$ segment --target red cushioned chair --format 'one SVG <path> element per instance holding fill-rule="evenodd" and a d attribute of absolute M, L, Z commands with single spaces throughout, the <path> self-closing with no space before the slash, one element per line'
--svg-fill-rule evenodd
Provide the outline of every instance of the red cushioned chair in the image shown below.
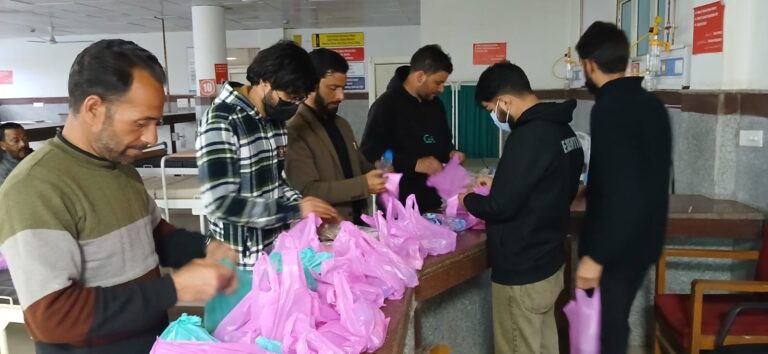
<path fill-rule="evenodd" d="M 710 350 L 715 348 L 715 339 L 726 321 L 726 317 L 733 307 L 740 303 L 768 303 L 768 224 L 764 229 L 761 250 L 734 251 L 694 249 L 665 249 L 657 265 L 655 305 L 656 331 L 654 354 L 662 353 L 699 354 L 701 350 Z M 666 261 L 668 257 L 750 260 L 757 260 L 757 268 L 754 280 L 745 281 L 733 280 L 693 280 L 690 294 L 665 294 Z M 727 335 L 724 339 L 725 344 L 745 344 L 768 343 L 768 315 L 763 311 L 748 309 L 740 312 L 731 325 Z M 718 294 L 706 294 L 713 292 Z"/>
<path fill-rule="evenodd" d="M 734 306 L 727 315 L 724 325 L 720 330 L 716 339 L 714 354 L 764 354 L 768 353 L 768 343 L 760 344 L 748 344 L 724 345 L 725 339 L 729 334 L 732 326 L 740 312 L 743 312 L 747 310 L 761 310 L 765 311 L 767 320 L 768 318 L 768 302 L 762 302 L 760 303 L 741 303 Z"/>

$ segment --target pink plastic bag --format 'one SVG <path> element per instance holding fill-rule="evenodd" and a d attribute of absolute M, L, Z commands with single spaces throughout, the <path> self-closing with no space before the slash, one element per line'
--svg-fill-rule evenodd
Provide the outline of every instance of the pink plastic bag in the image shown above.
<path fill-rule="evenodd" d="M 261 252 L 253 268 L 252 289 L 232 310 L 219 324 L 212 335 L 223 342 L 234 342 L 253 343 L 261 333 L 253 333 L 245 330 L 245 326 L 251 321 L 263 318 L 268 322 L 273 321 L 273 314 L 269 313 L 278 305 L 280 288 L 277 274 L 266 253 Z M 258 313 L 264 311 L 263 316 Z"/>
<path fill-rule="evenodd" d="M 454 157 L 445 165 L 441 171 L 428 177 L 426 184 L 436 189 L 438 194 L 444 199 L 448 199 L 457 195 L 466 190 L 468 185 L 472 184 L 472 179 L 464 167 L 460 163 L 458 155 L 454 155 Z"/>
<path fill-rule="evenodd" d="M 570 354 L 600 354 L 601 316 L 601 300 L 599 288 L 594 290 L 594 295 L 590 298 L 583 289 L 576 289 L 576 298 L 572 300 L 564 307 L 564 311 L 569 321 Z"/>
<path fill-rule="evenodd" d="M 404 207 L 395 199 L 394 204 L 391 199 L 386 208 L 386 219 L 380 210 L 374 217 L 362 214 L 361 219 L 369 225 L 377 230 L 379 240 L 398 255 L 412 268 L 418 270 L 422 268 L 424 259 L 427 255 L 426 251 L 421 247 L 418 239 L 411 237 L 400 237 L 397 235 L 407 235 L 407 232 L 392 233 L 390 228 L 396 225 L 397 215 L 406 213 Z"/>
<path fill-rule="evenodd" d="M 373 303 L 383 304 L 383 298 L 397 299 L 401 298 L 405 287 L 415 287 L 418 283 L 418 277 L 414 269 L 408 266 L 403 259 L 386 246 L 359 229 L 351 223 L 343 221 L 339 234 L 334 242 L 333 249 L 334 257 L 323 263 L 320 278 L 324 283 L 333 284 L 333 273 L 342 272 L 345 276 L 354 292 L 358 289 L 372 286 L 379 290 L 379 294 Z"/>
<path fill-rule="evenodd" d="M 342 273 L 334 273 L 333 278 L 333 284 L 335 307 L 341 317 L 336 321 L 328 322 L 318 329 L 330 342 L 339 346 L 348 352 L 356 353 L 374 351 L 382 345 L 385 339 L 388 322 L 378 305 L 359 299 L 354 299 L 351 289 L 354 285 L 349 284 Z"/>
<path fill-rule="evenodd" d="M 277 273 L 266 255 L 262 254 L 255 264 L 252 290 L 219 325 L 214 333 L 215 337 L 224 342 L 254 343 L 257 338 L 261 337 L 281 343 L 283 351 L 289 353 L 293 351 L 301 334 L 296 327 L 306 322 L 313 328 L 315 319 L 320 313 L 319 296 L 308 288 L 299 254 L 296 250 L 287 250 L 282 252 L 282 270 L 280 274 Z"/>
<path fill-rule="evenodd" d="M 378 194 L 378 201 L 381 208 L 386 208 L 390 200 L 399 200 L 399 184 L 402 177 L 402 173 L 385 173 L 382 175 L 386 178 L 385 187 L 385 192 Z"/>
<path fill-rule="evenodd" d="M 402 237 L 415 237 L 419 242 L 421 247 L 425 250 L 428 255 L 438 255 L 448 253 L 454 251 L 456 246 L 456 233 L 445 227 L 438 225 L 432 223 L 422 217 L 420 212 L 414 195 L 410 195 L 406 200 L 406 204 L 395 224 L 391 229 L 392 234 Z M 394 208 L 399 208 L 396 203 Z"/>
<path fill-rule="evenodd" d="M 290 250 L 296 250 L 300 251 L 308 247 L 318 252 L 323 251 L 319 239 L 317 232 L 317 228 L 322 224 L 322 220 L 313 213 L 311 213 L 288 230 L 282 233 L 277 238 L 273 250 L 279 252 Z"/>
<path fill-rule="evenodd" d="M 158 338 L 151 350 L 149 354 L 271 354 L 255 344 L 239 343 L 216 343 L 194 342 L 171 342 L 162 340 Z"/>
<path fill-rule="evenodd" d="M 349 352 L 344 350 L 341 346 L 337 345 L 334 341 L 321 333 L 317 330 L 307 326 L 300 329 L 301 333 L 297 341 L 296 348 L 296 354 L 315 354 L 319 353 L 328 354 L 348 354 Z"/>
<path fill-rule="evenodd" d="M 475 229 L 485 229 L 485 222 L 481 219 L 475 217 L 459 204 L 458 196 L 448 199 L 446 203 L 445 215 L 459 217 L 463 218 L 467 223 L 468 227 Z M 490 188 L 486 186 L 478 186 L 473 189 L 473 193 L 486 196 L 490 194 Z"/>
<path fill-rule="evenodd" d="M 380 347 L 383 343 L 386 335 L 386 330 L 389 322 L 385 317 L 379 306 L 364 300 L 354 301 L 349 285 L 343 276 L 337 273 L 335 277 L 334 285 L 336 293 L 336 308 L 340 315 L 340 323 L 349 331 L 362 338 L 365 344 L 364 350 L 369 351 L 374 351 Z"/>
<path fill-rule="evenodd" d="M 308 288 L 303 268 L 298 251 L 283 251 L 282 256 L 282 271 L 280 275 L 280 291 L 278 304 L 274 311 L 274 319 L 271 323 L 267 321 L 262 321 L 257 329 L 261 331 L 261 335 L 267 338 L 281 342 L 284 350 L 294 348 L 297 337 L 293 335 L 296 322 L 302 320 L 308 322 L 313 322 L 318 312 L 318 296 Z"/>

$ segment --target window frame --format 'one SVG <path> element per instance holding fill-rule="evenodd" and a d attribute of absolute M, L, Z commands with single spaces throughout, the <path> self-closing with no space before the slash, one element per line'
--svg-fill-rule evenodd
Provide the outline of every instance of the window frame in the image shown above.
<path fill-rule="evenodd" d="M 623 30 L 624 21 L 630 20 L 629 26 L 630 30 L 629 39 L 631 45 L 630 52 L 630 57 L 638 57 L 638 52 L 637 39 L 645 34 L 647 30 L 638 31 L 639 17 L 639 0 L 617 0 L 616 20 L 616 24 Z M 653 24 L 656 16 L 661 16 L 664 20 L 662 25 L 669 21 L 666 16 L 670 6 L 673 6 L 673 2 L 669 0 L 649 0 L 649 27 Z M 622 5 L 629 3 L 631 8 L 631 12 L 630 19 L 624 19 L 622 15 Z M 661 3 L 665 4 L 664 8 L 665 12 L 664 14 L 659 14 L 659 4 Z"/>

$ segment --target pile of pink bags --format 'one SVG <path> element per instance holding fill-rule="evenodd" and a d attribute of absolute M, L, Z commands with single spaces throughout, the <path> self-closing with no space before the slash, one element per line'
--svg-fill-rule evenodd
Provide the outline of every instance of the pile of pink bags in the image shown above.
<path fill-rule="evenodd" d="M 418 285 L 416 270 L 420 269 L 426 256 L 446 253 L 455 250 L 456 234 L 445 227 L 432 224 L 421 217 L 415 198 L 411 195 L 404 206 L 396 199 L 389 199 L 386 217 L 381 211 L 366 221 L 378 231 L 379 239 L 374 238 L 350 222 L 342 222 L 338 235 L 330 248 L 319 242 L 316 229 L 322 221 L 312 215 L 296 224 L 293 228 L 279 236 L 272 252 L 280 254 L 278 265 L 265 254 L 261 254 L 254 266 L 251 290 L 218 325 L 213 333 L 219 343 L 157 340 L 150 354 L 201 353 L 281 353 L 285 354 L 332 353 L 346 354 L 374 351 L 384 344 L 389 320 L 380 309 L 386 299 L 401 299 L 406 288 Z M 301 253 L 309 249 L 317 253 L 330 251 L 332 257 L 321 262 L 318 272 L 306 268 L 302 261 Z M 316 283 L 316 292 L 308 283 L 308 279 Z"/>
<path fill-rule="evenodd" d="M 446 201 L 445 216 L 463 218 L 466 222 L 467 226 L 476 229 L 485 229 L 485 223 L 481 220 L 473 216 L 459 205 L 458 194 L 465 192 L 472 183 L 472 179 L 468 172 L 460 163 L 457 156 L 454 156 L 443 168 L 440 172 L 430 176 L 427 180 L 427 185 L 436 189 L 438 195 Z M 487 187 L 475 187 L 472 192 L 483 195 L 488 195 L 491 189 Z"/>

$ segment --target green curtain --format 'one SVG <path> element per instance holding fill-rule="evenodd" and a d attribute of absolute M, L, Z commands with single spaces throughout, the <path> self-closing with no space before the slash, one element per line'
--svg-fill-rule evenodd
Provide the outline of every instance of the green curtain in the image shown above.
<path fill-rule="evenodd" d="M 469 158 L 494 158 L 498 157 L 498 153 L 499 129 L 490 121 L 489 112 L 480 106 L 475 100 L 475 85 L 461 84 L 458 94 L 458 108 L 459 144 L 458 149 L 463 152 Z"/>

